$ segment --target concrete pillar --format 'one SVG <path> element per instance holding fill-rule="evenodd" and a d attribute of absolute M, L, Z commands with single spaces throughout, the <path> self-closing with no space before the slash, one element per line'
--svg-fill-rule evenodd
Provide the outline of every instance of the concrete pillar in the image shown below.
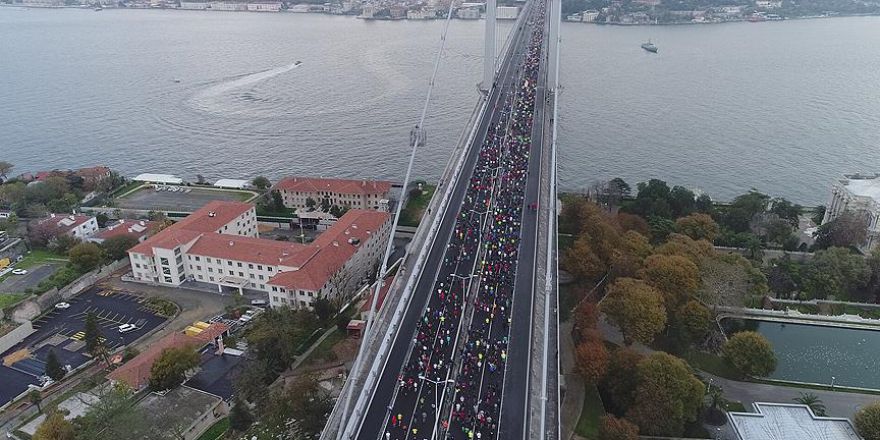
<path fill-rule="evenodd" d="M 218 293 L 222 293 L 222 285 L 219 284 L 217 285 L 218 289 Z"/>
<path fill-rule="evenodd" d="M 243 296 L 243 290 L 241 286 L 238 287 L 238 292 L 240 296 Z"/>
<path fill-rule="evenodd" d="M 484 74 L 482 84 L 482 89 L 487 91 L 490 90 L 494 81 L 496 65 L 496 49 L 495 45 L 496 37 L 496 15 L 497 11 L 496 0 L 487 0 L 486 7 L 485 41 L 484 44 Z"/>

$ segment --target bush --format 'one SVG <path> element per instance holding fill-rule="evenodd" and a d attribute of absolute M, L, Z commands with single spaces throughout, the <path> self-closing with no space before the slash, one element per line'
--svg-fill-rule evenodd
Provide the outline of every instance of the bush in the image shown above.
<path fill-rule="evenodd" d="M 723 348 L 725 359 L 743 373 L 752 376 L 760 377 L 767 376 L 775 370 L 777 361 L 771 345 L 767 339 L 759 333 L 752 331 L 745 331 L 734 334 L 725 344 Z"/>
<path fill-rule="evenodd" d="M 859 434 L 867 440 L 875 440 L 880 439 L 880 401 L 878 401 L 861 408 L 856 414 L 854 419 L 854 423 Z"/>

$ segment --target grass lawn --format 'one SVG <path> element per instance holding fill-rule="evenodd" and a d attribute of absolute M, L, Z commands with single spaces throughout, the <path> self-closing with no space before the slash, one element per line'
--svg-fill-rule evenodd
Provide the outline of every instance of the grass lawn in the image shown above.
<path fill-rule="evenodd" d="M 15 265 L 16 268 L 26 269 L 41 264 L 49 262 L 65 262 L 69 259 L 64 255 L 58 254 L 50 251 L 37 249 L 39 250 L 33 250 L 28 254 L 27 254 L 23 260 Z"/>
<path fill-rule="evenodd" d="M 198 438 L 198 440 L 215 440 L 219 438 L 224 434 L 230 429 L 230 423 L 228 418 L 223 418 L 213 425 Z"/>
<path fill-rule="evenodd" d="M 332 349 L 336 344 L 342 341 L 346 338 L 346 334 L 337 328 L 334 328 L 333 332 L 312 351 L 307 359 L 302 363 L 306 365 L 332 360 L 330 358 L 334 355 Z"/>
<path fill-rule="evenodd" d="M 575 433 L 589 440 L 598 440 L 598 434 L 599 420 L 605 413 L 603 404 L 597 388 L 594 385 L 585 389 L 584 404 L 583 409 L 575 429 Z"/>
<path fill-rule="evenodd" d="M 9 306 L 16 303 L 22 299 L 28 296 L 24 294 L 0 294 L 0 310 L 4 309 Z"/>
<path fill-rule="evenodd" d="M 707 372 L 726 379 L 741 381 L 745 378 L 731 365 L 720 356 L 705 352 L 699 351 L 692 351 L 684 356 L 685 360 L 689 363 L 691 367 Z"/>
<path fill-rule="evenodd" d="M 110 195 L 112 197 L 118 197 L 134 190 L 135 189 L 146 184 L 143 182 L 135 181 L 131 181 L 125 185 L 113 191 Z"/>
<path fill-rule="evenodd" d="M 406 205 L 400 215 L 399 224 L 406 226 L 417 226 L 421 219 L 424 210 L 430 201 L 436 189 L 436 186 L 425 183 L 422 186 L 423 192 L 417 197 L 407 198 Z"/>

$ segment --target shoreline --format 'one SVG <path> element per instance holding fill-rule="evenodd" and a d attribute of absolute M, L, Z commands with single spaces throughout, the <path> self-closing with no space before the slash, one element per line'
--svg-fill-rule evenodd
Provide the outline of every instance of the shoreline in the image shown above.
<path fill-rule="evenodd" d="M 875 13 L 851 14 L 840 14 L 821 16 L 806 16 L 784 17 L 778 20 L 767 20 L 752 22 L 745 18 L 716 21 L 695 22 L 651 23 L 631 23 L 611 22 L 607 23 L 593 22 L 586 22 L 562 19 L 562 23 L 577 23 L 600 26 L 639 27 L 668 26 L 688 26 L 715 25 L 733 23 L 755 23 L 782 22 L 796 20 L 810 20 L 859 17 L 880 17 L 880 12 Z M 383 17 L 364 17 L 353 14 L 336 14 L 324 12 L 295 12 L 290 10 L 266 11 L 205 10 L 163 7 L 128 7 L 104 6 L 102 10 L 161 10 L 195 12 L 217 12 L 276 13 L 320 15 L 346 17 L 371 21 L 422 21 L 443 20 L 439 18 L 409 19 L 403 17 L 399 18 Z M 91 10 L 95 7 L 88 5 L 65 5 L 59 6 L 14 4 L 0 3 L 0 7 L 7 8 L 50 10 L 70 9 L 77 10 Z M 453 17 L 458 20 L 467 21 L 481 21 L 485 18 L 473 19 L 465 19 Z M 510 20 L 498 19 L 503 22 Z"/>

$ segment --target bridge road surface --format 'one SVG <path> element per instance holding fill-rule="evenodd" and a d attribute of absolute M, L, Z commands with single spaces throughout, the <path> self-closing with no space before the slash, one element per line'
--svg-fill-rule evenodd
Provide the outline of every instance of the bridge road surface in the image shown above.
<path fill-rule="evenodd" d="M 424 269 L 417 282 L 413 297 L 396 336 L 389 356 L 371 399 L 357 436 L 358 439 L 372 440 L 381 439 L 389 417 L 389 407 L 395 399 L 398 377 L 409 355 L 417 324 L 422 316 L 429 299 L 433 298 L 433 287 L 440 276 L 448 245 L 451 241 L 456 221 L 460 214 L 457 208 L 462 205 L 473 174 L 480 150 L 485 141 L 489 128 L 499 123 L 502 114 L 496 109 L 507 99 L 512 99 L 517 89 L 516 81 L 519 62 L 525 52 L 531 31 L 528 27 L 528 20 L 523 19 L 521 27 L 517 29 L 507 56 L 503 58 L 496 84 L 489 96 L 488 111 L 477 126 L 477 133 L 467 151 L 467 156 L 461 173 L 455 182 L 451 195 L 450 209 L 443 213 L 437 237 L 431 245 Z M 530 314 L 531 302 L 528 298 L 519 302 L 529 307 L 524 311 L 527 321 Z M 530 236 L 534 228 L 535 214 L 530 212 L 532 229 L 525 229 Z M 419 387 L 428 390 L 435 387 L 430 383 L 424 383 Z M 438 393 L 440 386 L 429 392 Z M 525 431 L 520 431 L 519 438 L 523 438 Z M 532 164 L 535 160 L 530 160 L 530 169 L 535 168 Z M 428 399 L 437 397 L 427 393 Z M 527 5 L 523 12 L 532 10 Z M 516 438 L 503 435 L 499 438 Z M 534 243 L 530 246 L 534 253 Z M 531 193 L 536 194 L 534 187 Z"/>

